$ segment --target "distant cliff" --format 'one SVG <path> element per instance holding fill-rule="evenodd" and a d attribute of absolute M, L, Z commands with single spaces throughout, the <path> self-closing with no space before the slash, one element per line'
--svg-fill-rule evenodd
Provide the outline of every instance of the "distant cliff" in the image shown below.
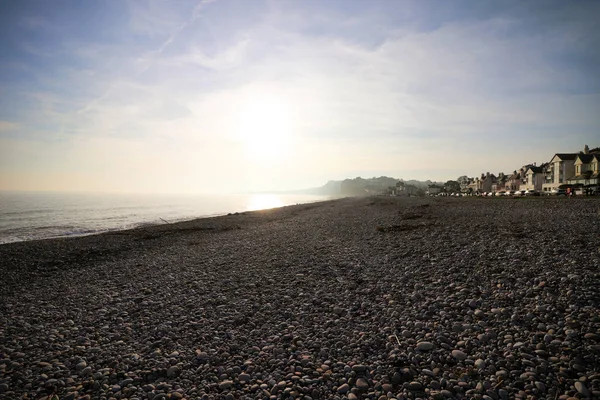
<path fill-rule="evenodd" d="M 346 179 L 342 181 L 330 181 L 320 187 L 304 190 L 301 192 L 310 194 L 327 195 L 356 196 L 375 194 L 379 194 L 389 188 L 395 186 L 397 182 L 402 181 L 406 184 L 412 185 L 420 189 L 426 190 L 428 186 L 435 183 L 429 180 L 425 181 L 411 180 L 406 181 L 399 179 L 383 176 L 364 179 L 360 177 L 352 179 Z"/>

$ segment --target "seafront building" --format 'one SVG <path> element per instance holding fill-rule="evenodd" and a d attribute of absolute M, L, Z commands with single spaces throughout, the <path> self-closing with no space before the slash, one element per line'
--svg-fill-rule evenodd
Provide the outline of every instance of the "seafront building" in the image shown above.
<path fill-rule="evenodd" d="M 545 177 L 545 169 L 548 164 L 543 164 L 539 166 L 534 165 L 528 167 L 525 172 L 524 183 L 522 186 L 523 190 L 534 190 L 541 193 Z"/>
<path fill-rule="evenodd" d="M 555 153 L 548 162 L 539 165 L 535 162 L 523 165 L 509 174 L 501 172 L 496 175 L 489 172 L 484 173 L 476 177 L 461 176 L 455 181 L 448 181 L 446 185 L 440 185 L 428 181 L 427 189 L 415 186 L 406 182 L 400 181 L 380 192 L 387 195 L 404 196 L 412 196 L 427 195 L 431 196 L 444 195 L 524 195 L 556 194 L 593 195 L 600 194 L 600 147 L 591 149 L 586 145 L 583 150 L 578 153 Z"/>
<path fill-rule="evenodd" d="M 482 173 L 480 177 L 468 178 L 466 184 L 462 186 L 462 192 L 467 193 L 493 193 L 535 191 L 544 194 L 550 194 L 557 193 L 559 189 L 564 189 L 568 192 L 572 191 L 576 194 L 595 194 L 600 193 L 600 147 L 591 149 L 586 145 L 583 151 L 576 153 L 554 153 L 549 162 L 539 165 L 535 163 L 527 164 L 507 175 L 501 172 L 496 176 L 489 173 Z"/>
<path fill-rule="evenodd" d="M 600 153 L 593 154 L 578 154 L 574 162 L 575 170 L 575 175 L 568 180 L 569 184 L 588 186 L 598 185 L 600 182 L 600 173 L 599 169 L 600 163 Z"/>
<path fill-rule="evenodd" d="M 575 175 L 575 168 L 574 163 L 578 153 L 557 153 L 552 158 L 545 170 L 545 180 L 542 186 L 542 191 L 548 193 L 553 190 L 558 189 L 560 185 L 567 184 L 568 179 Z"/>

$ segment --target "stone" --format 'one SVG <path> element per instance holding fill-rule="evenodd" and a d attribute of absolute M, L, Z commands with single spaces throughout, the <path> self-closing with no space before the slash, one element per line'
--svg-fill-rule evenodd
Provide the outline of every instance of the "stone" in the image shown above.
<path fill-rule="evenodd" d="M 593 333 L 587 333 L 584 335 L 584 339 L 595 341 L 600 341 L 600 335 Z"/>
<path fill-rule="evenodd" d="M 546 386 L 543 382 L 537 381 L 535 383 L 536 388 L 542 393 L 545 393 L 546 391 Z"/>
<path fill-rule="evenodd" d="M 399 372 L 395 372 L 392 377 L 391 380 L 392 384 L 395 385 L 400 385 L 403 381 L 404 383 L 404 379 L 401 373 Z"/>
<path fill-rule="evenodd" d="M 413 381 L 408 384 L 408 389 L 412 391 L 420 391 L 423 389 L 423 385 L 419 382 L 415 381 Z"/>
<path fill-rule="evenodd" d="M 337 392 L 340 394 L 344 394 L 348 392 L 350 388 L 348 384 L 346 383 L 337 388 Z"/>
<path fill-rule="evenodd" d="M 369 387 L 369 385 L 367 381 L 363 378 L 359 378 L 356 382 L 356 387 L 360 390 L 367 390 Z"/>
<path fill-rule="evenodd" d="M 433 349 L 434 346 L 433 343 L 425 341 L 424 341 L 417 343 L 417 349 L 421 351 L 428 351 L 432 349 Z"/>
<path fill-rule="evenodd" d="M 219 389 L 223 390 L 227 390 L 229 389 L 233 386 L 233 382 L 230 380 L 225 380 L 219 383 Z"/>
<path fill-rule="evenodd" d="M 499 397 L 504 400 L 507 400 L 509 396 L 509 395 L 507 391 L 503 389 L 499 389 L 498 392 Z"/>
<path fill-rule="evenodd" d="M 585 397 L 590 397 L 590 393 L 586 386 L 583 382 L 577 381 L 574 385 L 576 390 L 582 395 Z"/>
<path fill-rule="evenodd" d="M 452 353 L 451 353 L 454 358 L 460 361 L 465 361 L 463 360 L 467 359 L 467 354 L 460 350 L 453 350 Z"/>
<path fill-rule="evenodd" d="M 251 376 L 248 374 L 243 373 L 238 376 L 238 380 L 243 383 L 247 383 L 251 381 Z"/>
<path fill-rule="evenodd" d="M 352 366 L 352 370 L 357 373 L 362 373 L 366 371 L 367 369 L 368 368 L 364 365 L 358 364 Z"/>
<path fill-rule="evenodd" d="M 133 383 L 133 379 L 129 378 L 127 378 L 120 382 L 119 384 L 121 387 L 125 387 Z"/>

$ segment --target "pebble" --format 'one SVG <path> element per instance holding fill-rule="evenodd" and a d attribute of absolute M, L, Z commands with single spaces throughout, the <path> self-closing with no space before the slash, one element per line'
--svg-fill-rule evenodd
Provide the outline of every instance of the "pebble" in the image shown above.
<path fill-rule="evenodd" d="M 338 388 L 337 392 L 341 394 L 344 394 L 348 392 L 350 388 L 348 384 L 344 384 L 339 387 Z"/>
<path fill-rule="evenodd" d="M 352 371 L 353 371 L 357 373 L 364 373 L 367 369 L 366 365 L 358 364 L 352 366 Z"/>
<path fill-rule="evenodd" d="M 467 359 L 467 354 L 460 350 L 453 350 L 452 352 L 452 356 L 456 359 L 460 361 L 463 361 Z"/>
<path fill-rule="evenodd" d="M 574 385 L 576 390 L 583 396 L 586 397 L 590 397 L 590 393 L 589 391 L 583 382 L 577 381 Z"/>
<path fill-rule="evenodd" d="M 360 390 L 365 390 L 369 388 L 369 385 L 367 381 L 363 378 L 359 378 L 356 382 L 356 387 Z"/>
<path fill-rule="evenodd" d="M 219 383 L 219 389 L 223 390 L 227 390 L 231 388 L 233 386 L 233 382 L 229 380 L 226 380 Z"/>
<path fill-rule="evenodd" d="M 417 349 L 421 351 L 428 351 L 432 349 L 433 349 L 434 346 L 433 343 L 425 341 L 421 342 L 420 341 L 417 345 Z"/>

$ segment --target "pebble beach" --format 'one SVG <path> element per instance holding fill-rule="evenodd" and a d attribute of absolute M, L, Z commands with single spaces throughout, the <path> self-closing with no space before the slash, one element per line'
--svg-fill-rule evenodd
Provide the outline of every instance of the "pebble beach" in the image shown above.
<path fill-rule="evenodd" d="M 344 199 L 249 212 L 77 238 L 44 240 L 0 245 L 0 399 L 227 399 L 562 399 L 600 398 L 600 198 L 413 198 L 371 197 Z"/>

